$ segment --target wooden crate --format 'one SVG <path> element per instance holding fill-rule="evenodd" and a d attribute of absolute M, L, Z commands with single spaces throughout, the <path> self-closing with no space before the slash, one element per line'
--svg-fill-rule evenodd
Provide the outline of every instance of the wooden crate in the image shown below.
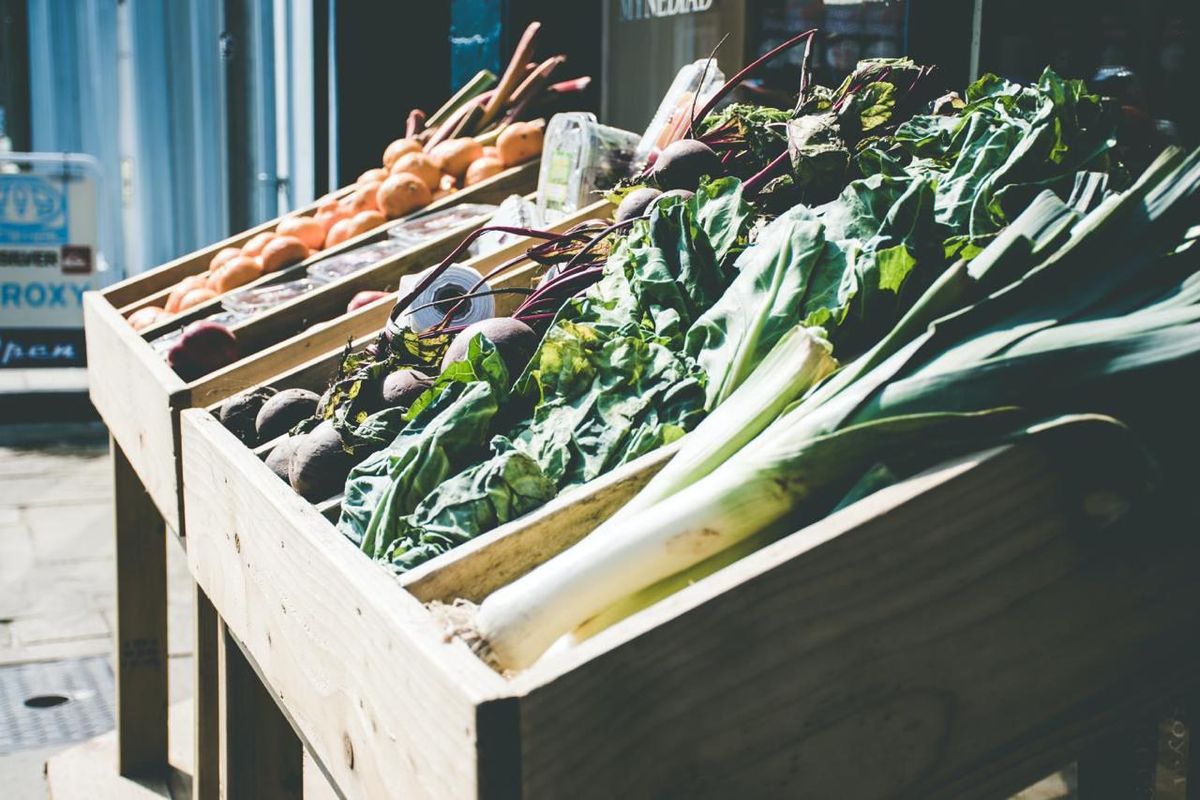
<path fill-rule="evenodd" d="M 195 409 L 182 414 L 189 567 L 224 628 L 236 674 L 244 660 L 273 700 L 249 714 L 200 694 L 196 716 L 218 732 L 293 729 L 292 751 L 305 747 L 345 798 L 778 797 L 928 798 L 1009 797 L 1193 680 L 1200 657 L 1200 585 L 1192 575 L 1200 547 L 1181 514 L 1149 489 L 1148 470 L 1135 447 L 1112 427 L 1085 420 L 943 466 L 879 493 L 795 533 L 515 677 L 499 676 L 443 631 L 425 602 L 481 597 L 556 553 L 606 517 L 652 473 L 662 456 L 626 466 L 583 495 L 573 494 L 398 579 L 360 553 L 319 511 L 292 492 L 210 415 Z M 233 791 L 247 770 L 227 746 L 207 761 Z M 279 781 L 254 784 L 255 797 L 293 797 Z M 257 777 L 286 772 L 259 759 Z"/>
<path fill-rule="evenodd" d="M 317 326 L 309 323 L 325 314 L 336 315 L 353 293 L 363 288 L 394 288 L 399 276 L 429 267 L 450 252 L 464 235 L 461 229 L 420 248 L 409 250 L 255 318 L 242 329 L 239 339 L 262 347 L 234 364 L 189 383 L 182 381 L 139 333 L 130 328 L 106 292 L 85 297 L 91 397 L 110 429 L 114 462 L 114 494 L 118 571 L 116 651 L 119 773 L 124 776 L 155 775 L 165 769 L 167 713 L 166 546 L 164 528 L 183 538 L 183 525 L 178 414 L 183 407 L 214 404 L 243 389 L 288 372 L 296 386 L 322 389 L 345 343 L 376 334 L 385 323 L 394 300 L 385 299 Z M 529 188 L 536 176 L 536 166 L 527 165 L 460 193 L 462 200 L 499 200 L 511 193 Z M 521 253 L 529 243 L 517 243 L 489 256 L 463 262 L 483 270 Z M 555 225 L 562 230 L 594 213 L 611 214 L 609 203 L 599 203 Z M 169 265 L 146 276 L 148 291 L 152 291 Z M 196 255 L 194 268 L 203 268 L 204 256 Z M 115 287 L 119 303 L 126 288 Z"/>
<path fill-rule="evenodd" d="M 147 340 L 213 312 L 221 298 L 191 309 L 154 328 L 136 332 L 123 319 L 133 308 L 160 302 L 171 286 L 184 276 L 205 271 L 211 256 L 224 247 L 239 245 L 260 231 L 274 229 L 277 219 L 251 230 L 115 285 L 102 292 L 87 294 L 84 303 L 90 397 L 169 527 L 182 536 L 179 483 L 178 412 L 182 408 L 209 405 L 376 328 L 382 304 L 371 314 L 348 315 L 343 312 L 349 299 L 359 290 L 394 288 L 401 276 L 429 267 L 451 252 L 470 227 L 461 227 L 313 291 L 233 326 L 243 357 L 232 365 L 187 382 L 174 373 Z M 433 204 L 424 211 L 465 202 L 497 202 L 514 193 L 528 192 L 536 183 L 538 164 L 533 162 L 509 170 Z M 314 255 L 305 263 L 258 279 L 251 286 L 297 278 L 310 263 L 387 236 L 386 229 L 399 220 Z M 294 213 L 311 213 L 312 206 Z"/>

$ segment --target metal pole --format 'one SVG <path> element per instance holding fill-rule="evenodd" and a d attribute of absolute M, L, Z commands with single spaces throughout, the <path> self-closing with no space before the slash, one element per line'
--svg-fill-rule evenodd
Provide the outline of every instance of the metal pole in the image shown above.
<path fill-rule="evenodd" d="M 980 71 L 980 59 L 984 0 L 974 0 L 971 42 L 970 71 L 970 79 L 972 83 L 979 78 Z"/>

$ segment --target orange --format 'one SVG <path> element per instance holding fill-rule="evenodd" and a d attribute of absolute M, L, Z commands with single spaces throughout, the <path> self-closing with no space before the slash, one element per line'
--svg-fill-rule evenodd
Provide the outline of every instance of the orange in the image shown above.
<path fill-rule="evenodd" d="M 272 273 L 303 260 L 309 256 L 309 249 L 301 240 L 293 236 L 280 236 L 266 245 L 261 256 L 263 274 Z"/>
<path fill-rule="evenodd" d="M 276 232 L 283 237 L 289 235 L 298 239 L 311 249 L 319 249 L 323 246 L 326 230 L 322 223 L 312 217 L 300 216 L 285 218 L 276 228 Z"/>
<path fill-rule="evenodd" d="M 338 220 L 333 224 L 328 233 L 326 239 L 326 248 L 334 247 L 353 236 L 353 224 L 352 219 L 347 216 Z"/>
<path fill-rule="evenodd" d="M 379 209 L 390 219 L 401 217 L 427 205 L 432 201 L 432 194 L 429 186 L 418 176 L 405 172 L 399 172 L 390 176 L 379 188 L 377 199 Z"/>
<path fill-rule="evenodd" d="M 469 186 L 480 182 L 498 174 L 505 169 L 504 164 L 498 159 L 484 156 L 473 161 L 467 169 L 463 186 Z"/>
<path fill-rule="evenodd" d="M 352 227 L 352 232 L 351 236 L 358 236 L 386 223 L 386 219 L 380 212 L 373 210 L 368 210 L 361 212 L 350 220 Z"/>
<path fill-rule="evenodd" d="M 177 313 L 180 309 L 180 302 L 185 294 L 192 289 L 204 286 L 207 283 L 208 273 L 184 277 L 170 293 L 165 304 L 165 310 L 169 313 Z"/>
<path fill-rule="evenodd" d="M 139 331 L 152 326 L 168 315 L 163 308 L 155 306 L 148 306 L 137 310 L 129 315 L 128 320 L 133 329 Z"/>
<path fill-rule="evenodd" d="M 329 231 L 335 223 L 342 219 L 347 218 L 341 209 L 335 207 L 334 211 L 328 211 L 324 210 L 317 212 L 314 218 L 322 227 L 326 238 Z M 325 245 L 329 245 L 326 240 Z"/>
<path fill-rule="evenodd" d="M 406 138 L 401 138 L 390 143 L 385 150 L 383 157 L 383 164 L 385 168 L 390 169 L 394 162 L 404 154 L 412 152 L 417 152 L 422 150 L 421 144 L 414 139 Z"/>
<path fill-rule="evenodd" d="M 365 171 L 358 177 L 356 184 L 360 185 L 376 181 L 381 182 L 387 177 L 388 170 L 384 168 L 373 168 Z"/>
<path fill-rule="evenodd" d="M 441 171 L 458 177 L 462 177 L 470 163 L 481 156 L 483 148 L 477 141 L 468 137 L 462 137 L 441 142 L 432 149 L 429 154 L 434 163 L 439 167 Z"/>
<path fill-rule="evenodd" d="M 227 261 L 241 254 L 240 248 L 230 247 L 222 248 L 222 249 L 214 255 L 209 265 L 209 272 L 214 271 Z"/>
<path fill-rule="evenodd" d="M 363 211 L 374 210 L 378 211 L 378 207 L 376 198 L 381 182 L 377 181 L 360 185 L 351 196 L 352 198 L 349 209 L 351 217 Z"/>
<path fill-rule="evenodd" d="M 223 293 L 247 284 L 255 280 L 263 274 L 262 265 L 259 258 L 241 256 L 228 262 L 215 272 L 210 280 L 209 286 L 214 292 Z"/>
<path fill-rule="evenodd" d="M 211 289 L 204 287 L 189 290 L 182 298 L 179 307 L 181 312 L 217 297 L 217 293 Z"/>
<path fill-rule="evenodd" d="M 442 177 L 442 173 L 431 157 L 423 153 L 418 152 L 407 154 L 399 158 L 393 165 L 391 169 L 392 176 L 401 172 L 406 172 L 414 175 L 421 179 L 431 190 L 437 188 L 438 184 Z"/>
<path fill-rule="evenodd" d="M 267 243 L 277 236 L 276 232 L 269 231 L 258 234 L 253 237 L 242 246 L 241 253 L 243 256 L 254 257 L 260 255 Z"/>

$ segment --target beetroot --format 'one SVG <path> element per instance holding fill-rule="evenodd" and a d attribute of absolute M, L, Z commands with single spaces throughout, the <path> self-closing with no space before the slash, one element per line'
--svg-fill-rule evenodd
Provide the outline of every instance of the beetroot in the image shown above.
<path fill-rule="evenodd" d="M 290 466 L 298 443 L 301 437 L 289 437 L 279 442 L 272 450 L 265 460 L 265 464 L 283 481 L 290 484 Z"/>
<path fill-rule="evenodd" d="M 305 435 L 295 438 L 297 442 L 291 461 L 289 475 L 292 488 L 310 502 L 319 502 L 337 494 L 344 487 L 345 481 L 355 462 L 354 457 L 345 450 L 341 436 L 333 426 L 332 422 L 327 420 Z"/>
<path fill-rule="evenodd" d="M 465 359 L 467 355 L 469 342 L 477 334 L 482 333 L 495 346 L 509 373 L 510 378 L 515 379 L 525 368 L 537 347 L 540 337 L 531 327 L 520 321 L 510 317 L 496 317 L 475 323 L 465 328 L 456 336 L 447 349 L 441 365 L 443 370 L 452 363 Z"/>
<path fill-rule="evenodd" d="M 430 377 L 416 370 L 408 369 L 400 369 L 388 375 L 383 384 L 382 395 L 384 406 L 389 407 L 407 407 L 427 389 L 434 383 Z"/>
<path fill-rule="evenodd" d="M 320 398 L 316 393 L 305 389 L 293 388 L 280 391 L 264 403 L 256 418 L 256 428 L 260 441 L 265 442 L 285 434 L 299 423 L 315 414 Z"/>
<path fill-rule="evenodd" d="M 167 354 L 167 363 L 183 380 L 192 381 L 239 360 L 239 352 L 236 337 L 226 326 L 206 320 L 199 320 L 187 326 L 178 342 L 171 347 Z"/>
<path fill-rule="evenodd" d="M 661 191 L 647 186 L 630 192 L 621 202 L 614 213 L 614 221 L 619 223 L 637 217 L 643 216 L 652 202 L 662 195 Z"/>
<path fill-rule="evenodd" d="M 262 407 L 276 392 L 272 387 L 261 387 L 237 394 L 225 400 L 220 407 L 218 414 L 220 422 L 244 443 L 252 447 L 258 443 L 256 420 L 258 414 Z"/>
<path fill-rule="evenodd" d="M 672 143 L 663 149 L 657 160 L 652 174 L 656 183 L 664 190 L 677 189 L 695 190 L 703 176 L 718 176 L 725 173 L 720 158 L 708 145 L 693 139 L 682 139 Z"/>
<path fill-rule="evenodd" d="M 685 189 L 677 189 L 665 192 L 661 195 L 663 198 L 672 197 L 678 197 L 686 202 L 695 196 L 695 192 Z"/>
<path fill-rule="evenodd" d="M 349 313 L 383 298 L 390 296 L 388 292 L 372 290 L 366 290 L 356 293 L 350 301 L 346 310 Z"/>

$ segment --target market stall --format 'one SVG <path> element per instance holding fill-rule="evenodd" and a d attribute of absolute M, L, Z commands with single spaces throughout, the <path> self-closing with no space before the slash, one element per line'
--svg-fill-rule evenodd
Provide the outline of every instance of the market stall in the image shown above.
<path fill-rule="evenodd" d="M 462 219 L 435 238 L 275 307 L 237 331 L 279 331 L 248 359 L 181 378 L 195 360 L 173 348 L 172 368 L 144 340 L 172 324 L 156 319 L 140 335 L 117 311 L 140 312 L 123 287 L 89 302 L 89 349 L 122 374 L 92 389 L 113 428 L 119 478 L 176 517 L 197 589 L 196 797 L 297 797 L 303 753 L 341 797 L 1008 797 L 1192 691 L 1200 615 L 1186 495 L 1189 396 L 1170 387 L 1198 358 L 1195 240 L 1200 236 L 1200 153 L 1168 148 L 1142 172 L 1123 165 L 1111 107 L 1084 85 L 1048 70 L 1024 84 L 989 75 L 949 92 L 934 68 L 903 57 L 860 60 L 836 86 L 815 79 L 809 29 L 725 75 L 709 57 L 684 65 L 641 136 L 568 113 L 547 120 L 531 226 Z M 769 65 L 797 53 L 797 85 L 786 107 L 730 100 Z M 156 680 L 135 643 L 161 633 L 153 614 L 134 619 L 121 681 Z M 318 329 L 313 316 L 370 287 L 388 291 Z M 499 87 L 537 80 L 525 39 Z M 218 247 L 145 283 L 146 295 L 204 266 Z M 142 391 L 161 431 L 118 410 Z M 529 174 L 520 165 L 476 184 L 479 190 Z M 135 524 L 158 513 L 144 498 L 125 512 Z M 470 248 L 500 233 L 512 238 L 472 258 Z M 460 119 L 487 119 L 487 98 Z"/>

